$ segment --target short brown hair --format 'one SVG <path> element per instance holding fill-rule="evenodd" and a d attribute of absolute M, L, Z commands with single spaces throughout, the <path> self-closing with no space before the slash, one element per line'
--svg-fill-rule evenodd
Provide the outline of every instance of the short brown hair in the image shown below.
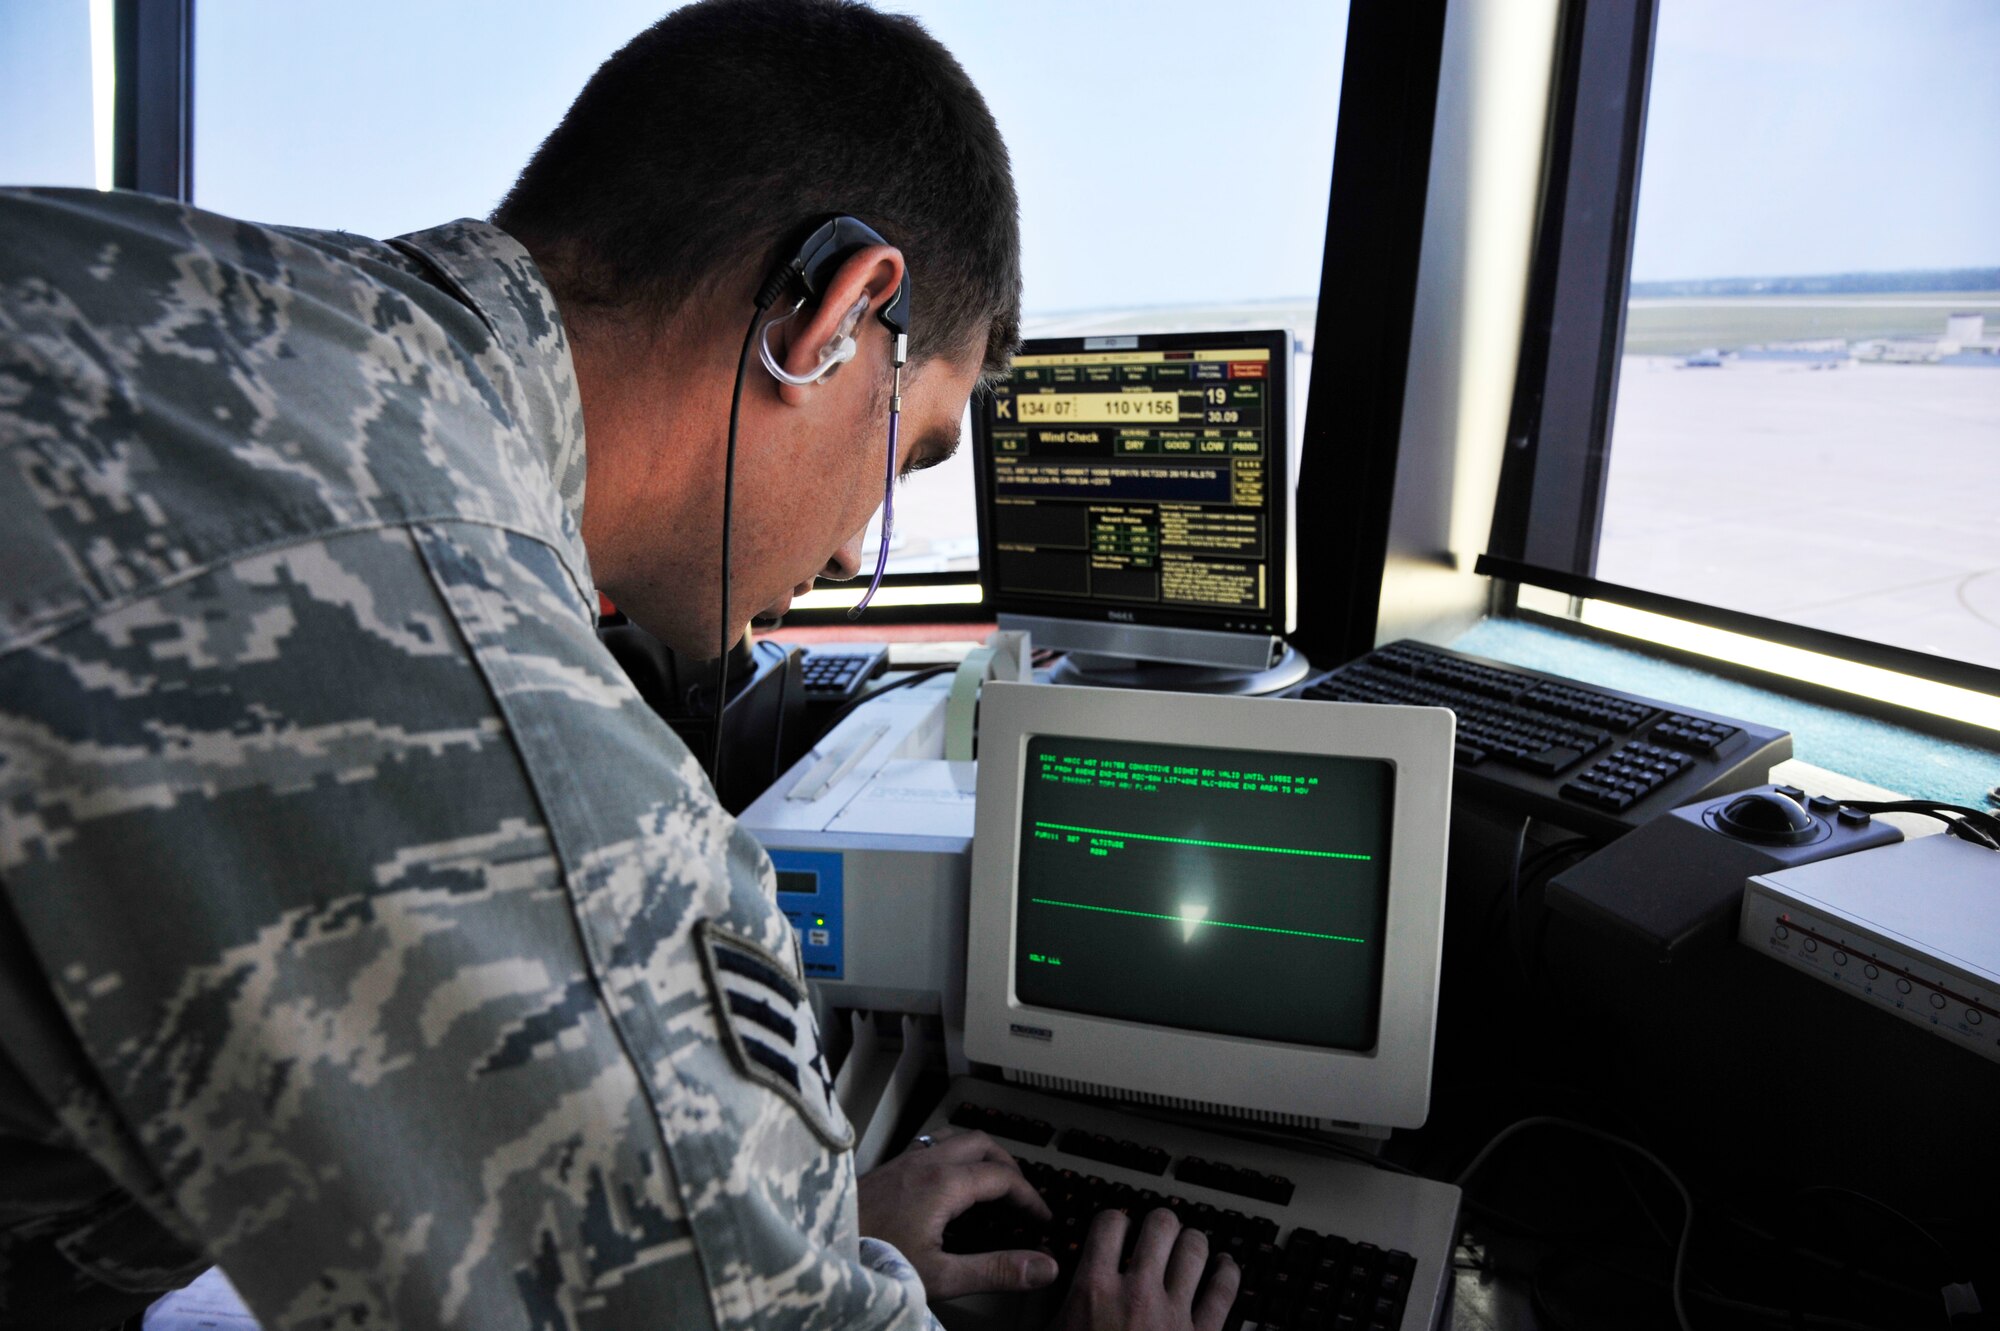
<path fill-rule="evenodd" d="M 1019 337 L 1020 283 L 1018 207 L 1005 145 L 981 95 L 952 55 L 913 18 L 880 13 L 855 0 L 703 0 L 669 14 L 604 62 L 532 158 L 491 219 L 534 252 L 561 300 L 579 309 L 670 317 L 712 272 L 775 267 L 783 243 L 816 216 L 844 213 L 858 217 L 903 251 L 911 278 L 911 358 L 979 352 L 989 375 L 1003 372 Z"/>

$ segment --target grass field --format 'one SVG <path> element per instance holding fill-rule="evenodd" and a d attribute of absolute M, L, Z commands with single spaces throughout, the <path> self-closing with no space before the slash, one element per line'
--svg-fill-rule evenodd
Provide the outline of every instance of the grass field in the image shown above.
<path fill-rule="evenodd" d="M 1638 298 L 1629 302 L 1624 350 L 1627 355 L 1684 355 L 1710 348 L 1729 350 L 1781 341 L 1834 338 L 1856 341 L 1880 337 L 1940 336 L 1944 331 L 1946 316 L 1956 311 L 1985 313 L 1989 337 L 2000 332 L 2000 291 L 1869 295 Z"/>

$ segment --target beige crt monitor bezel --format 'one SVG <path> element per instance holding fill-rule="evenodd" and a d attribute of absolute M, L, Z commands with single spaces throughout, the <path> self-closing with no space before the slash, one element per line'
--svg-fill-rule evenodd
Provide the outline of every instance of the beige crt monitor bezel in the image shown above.
<path fill-rule="evenodd" d="M 1225 1107 L 1232 1111 L 1379 1127 L 1419 1127 L 1428 1111 L 1441 945 L 1455 719 L 1448 709 L 995 683 L 986 684 L 980 703 L 978 792 L 968 921 L 966 1054 L 1011 1075 L 1075 1084 L 1098 1093 Z M 1037 734 L 1387 760 L 1394 767 L 1386 938 L 1376 1047 L 1358 1052 L 1179 1030 L 1026 1005 L 1015 994 L 1016 886 L 1026 741 Z"/>

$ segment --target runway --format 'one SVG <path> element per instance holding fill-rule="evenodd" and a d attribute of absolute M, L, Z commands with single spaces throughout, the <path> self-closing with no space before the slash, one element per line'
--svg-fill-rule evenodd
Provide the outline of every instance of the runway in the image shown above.
<path fill-rule="evenodd" d="M 1838 369 L 1812 369 L 1802 363 L 1730 361 L 1720 368 L 1684 369 L 1675 357 L 1628 356 L 1623 362 L 1617 396 L 1597 577 L 1990 666 L 2000 666 L 2000 369 L 1843 363 Z"/>

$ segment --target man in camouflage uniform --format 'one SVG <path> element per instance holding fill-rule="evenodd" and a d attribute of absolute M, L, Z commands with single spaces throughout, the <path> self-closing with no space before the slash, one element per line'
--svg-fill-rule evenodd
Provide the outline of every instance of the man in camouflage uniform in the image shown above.
<path fill-rule="evenodd" d="M 158 199 L 67 191 L 0 191 L 0 841 L 0 1327 L 106 1328 L 219 1263 L 267 1328 L 925 1326 L 927 1297 L 1046 1284 L 1054 1265 L 1031 1253 L 948 1259 L 938 1248 L 943 1220 L 980 1198 L 1041 1206 L 1003 1151 L 974 1133 L 904 1157 L 859 1189 L 768 859 L 718 806 L 695 759 L 637 696 L 593 634 L 597 587 L 684 651 L 715 643 L 715 498 L 739 328 L 780 238 L 817 213 L 853 211 L 889 238 L 846 261 L 779 348 L 806 366 L 859 293 L 879 301 L 911 269 L 916 301 L 901 467 L 948 453 L 972 383 L 1005 364 L 1018 328 L 1018 237 L 1005 155 L 984 104 L 947 53 L 912 23 L 830 0 L 723 0 L 673 14 L 606 63 L 491 223 L 463 221 L 391 240 L 250 225 Z M 851 577 L 882 469 L 888 338 L 871 320 L 857 361 L 817 387 L 746 386 L 732 602 L 774 608 L 819 571 Z M 1150 1287 L 1120 1293 L 1117 1216 L 1102 1226 L 1091 1289 L 1120 1315 L 1190 1314 L 1160 1292 L 1173 1220 L 1149 1220 Z M 772 88 L 822 97 L 793 125 Z"/>

